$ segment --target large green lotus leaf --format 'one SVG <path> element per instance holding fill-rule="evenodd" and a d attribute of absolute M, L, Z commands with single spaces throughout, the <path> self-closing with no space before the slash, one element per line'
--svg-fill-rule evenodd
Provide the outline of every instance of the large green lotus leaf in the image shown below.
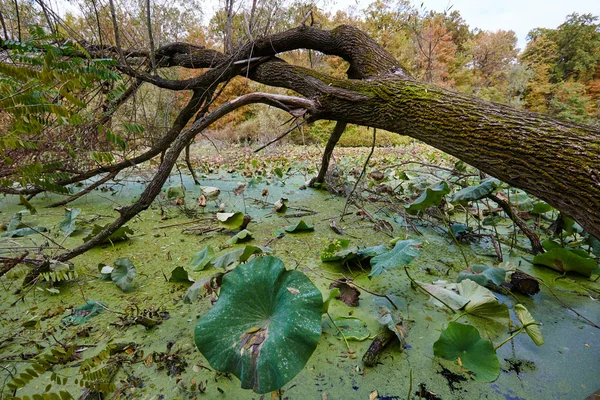
<path fill-rule="evenodd" d="M 69 209 L 65 209 L 65 214 L 63 219 L 60 223 L 59 227 L 65 236 L 71 235 L 77 228 L 75 218 L 81 213 L 81 209 L 77 208 Z"/>
<path fill-rule="evenodd" d="M 215 254 L 215 251 L 210 245 L 202 250 L 194 254 L 194 255 L 190 261 L 189 264 L 193 272 L 194 271 L 200 271 L 204 269 L 213 259 Z"/>
<path fill-rule="evenodd" d="M 553 248 L 545 253 L 536 255 L 533 260 L 533 264 L 546 266 L 560 272 L 574 271 L 588 277 L 591 275 L 592 271 L 596 269 L 598 266 L 597 262 L 591 258 L 585 258 L 573 251 L 563 248 Z"/>
<path fill-rule="evenodd" d="M 500 181 L 498 179 L 490 177 L 480 182 L 480 184 L 476 186 L 469 186 L 460 190 L 450 197 L 450 203 L 466 203 L 472 201 L 476 201 L 484 198 L 491 193 L 500 185 Z"/>
<path fill-rule="evenodd" d="M 498 268 L 482 265 L 473 265 L 471 268 L 460 272 L 457 279 L 457 282 L 460 282 L 466 279 L 469 279 L 477 283 L 482 286 L 486 286 L 490 282 L 498 286 L 505 281 L 506 270 L 502 268 Z"/>
<path fill-rule="evenodd" d="M 348 340 L 362 341 L 367 339 L 370 335 L 366 322 L 358 318 L 346 316 L 341 316 L 334 319 L 335 325 L 336 323 L 338 329 L 344 334 L 344 337 Z M 338 331 L 337 334 L 341 337 Z"/>
<path fill-rule="evenodd" d="M 300 220 L 297 224 L 288 226 L 284 228 L 286 232 L 291 233 L 303 232 L 314 231 L 314 226 L 311 225 L 306 223 L 302 220 Z"/>
<path fill-rule="evenodd" d="M 478 381 L 487 382 L 492 382 L 497 378 L 500 372 L 500 364 L 491 342 L 481 338 L 477 329 L 471 325 L 467 325 L 456 322 L 450 322 L 447 328 L 443 330 L 439 339 L 433 344 L 434 355 L 452 361 L 460 359 L 460 363 L 475 374 L 474 379 Z"/>
<path fill-rule="evenodd" d="M 518 318 L 522 324 L 525 328 L 525 330 L 528 335 L 537 346 L 543 345 L 545 341 L 541 332 L 539 325 L 535 324 L 535 321 L 527 309 L 521 304 L 516 304 L 513 308 Z"/>
<path fill-rule="evenodd" d="M 393 249 L 385 253 L 373 257 L 370 262 L 372 268 L 369 277 L 381 275 L 380 274 L 394 268 L 403 267 L 409 264 L 420 252 L 420 242 L 416 240 L 399 240 L 395 245 Z"/>
<path fill-rule="evenodd" d="M 414 201 L 411 204 L 405 205 L 406 212 L 412 215 L 416 215 L 419 211 L 423 211 L 430 207 L 439 205 L 443 197 L 451 191 L 448 185 L 444 180 L 436 185 L 428 188 Z"/>
<path fill-rule="evenodd" d="M 217 213 L 216 215 L 217 219 L 221 225 L 229 229 L 236 229 L 242 226 L 244 219 L 244 214 L 240 211 L 232 213 Z"/>
<path fill-rule="evenodd" d="M 509 319 L 509 313 L 506 305 L 498 302 L 498 300 L 491 291 L 484 287 L 469 279 L 465 279 L 457 285 L 459 295 L 467 299 L 468 303 L 464 306 L 464 311 L 472 315 L 493 320 L 502 324 L 508 325 Z"/>
<path fill-rule="evenodd" d="M 201 318 L 195 329 L 195 343 L 212 367 L 219 371 L 232 373 L 241 380 L 242 388 L 250 388 L 258 393 L 266 393 L 279 389 L 293 378 L 304 366 L 315 349 L 321 334 L 321 321 L 323 302 L 321 293 L 305 275 L 298 271 L 286 271 L 280 259 L 267 255 L 240 266 L 224 276 L 219 298 L 214 307 Z"/>
<path fill-rule="evenodd" d="M 431 296 L 432 294 L 430 301 L 437 306 L 443 307 L 445 305 L 436 299 L 440 299 L 448 306 L 455 310 L 460 310 L 470 301 L 457 293 L 455 284 L 444 285 L 436 284 L 429 284 L 418 282 Z"/>
<path fill-rule="evenodd" d="M 122 291 L 126 292 L 130 291 L 133 287 L 132 283 L 134 278 L 136 275 L 136 269 L 135 267 L 129 258 L 120 258 L 114 263 L 115 267 L 111 273 L 111 279 Z"/>

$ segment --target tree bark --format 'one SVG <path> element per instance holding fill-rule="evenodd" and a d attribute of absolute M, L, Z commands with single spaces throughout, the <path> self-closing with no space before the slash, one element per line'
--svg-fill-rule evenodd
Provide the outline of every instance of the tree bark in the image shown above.
<path fill-rule="evenodd" d="M 293 90 L 316 101 L 320 106 L 310 117 L 315 120 L 326 119 L 378 128 L 413 137 L 456 157 L 503 181 L 538 197 L 574 219 L 593 236 L 600 237 L 600 129 L 590 126 L 562 122 L 543 115 L 515 109 L 505 105 L 488 102 L 460 93 L 407 79 L 399 79 L 394 77 L 361 81 L 337 79 L 278 61 L 262 63 L 254 69 L 250 76 L 260 82 Z"/>
<path fill-rule="evenodd" d="M 416 138 L 458 158 L 515 187 L 523 189 L 545 201 L 580 223 L 592 235 L 600 239 L 600 128 L 567 123 L 538 114 L 527 112 L 415 81 L 396 60 L 363 32 L 351 26 L 341 26 L 329 31 L 311 27 L 302 26 L 240 46 L 226 54 L 196 46 L 180 43 L 168 44 L 156 50 L 156 68 L 174 66 L 208 69 L 192 79 L 170 80 L 145 72 L 148 68 L 133 69 L 130 65 L 149 67 L 150 53 L 144 50 L 88 46 L 89 53 L 103 55 L 108 51 L 122 62 L 116 68 L 136 79 L 136 86 L 144 82 L 172 90 L 191 90 L 195 93 L 189 104 L 182 110 L 171 129 L 148 151 L 132 160 L 82 173 L 57 183 L 65 185 L 105 172 L 119 171 L 129 165 L 147 160 L 165 152 L 165 157 L 157 173 L 137 203 L 121 210 L 121 216 L 90 242 L 58 257 L 59 261 L 66 260 L 82 253 L 104 239 L 138 213 L 148 207 L 162 187 L 174 163 L 187 143 L 206 126 L 207 121 L 214 121 L 233 109 L 252 102 L 266 102 L 300 116 L 293 107 L 305 110 L 308 121 L 324 119 L 337 121 L 340 128 L 349 123 L 383 129 Z M 274 100 L 276 96 L 258 95 L 231 102 L 229 107 L 220 107 L 197 122 L 187 131 L 181 131 L 204 102 L 211 91 L 238 74 L 270 86 L 291 89 L 306 98 Z M 290 65 L 274 57 L 278 53 L 302 48 L 316 50 L 326 54 L 339 56 L 350 64 L 347 74 L 350 79 L 338 79 L 304 68 Z M 337 129 L 329 143 L 333 146 L 336 141 Z M 12 188 L 3 188 L 4 192 L 11 193 Z"/>

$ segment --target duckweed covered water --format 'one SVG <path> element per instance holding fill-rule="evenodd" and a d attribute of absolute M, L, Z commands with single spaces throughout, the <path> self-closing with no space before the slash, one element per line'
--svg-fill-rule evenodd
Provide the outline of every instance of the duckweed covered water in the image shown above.
<path fill-rule="evenodd" d="M 230 249 L 231 232 L 211 232 L 200 235 L 182 233 L 183 228 L 217 226 L 213 215 L 222 201 L 229 211 L 239 210 L 253 216 L 248 229 L 254 233 L 253 245 L 268 245 L 289 269 L 297 269 L 309 276 L 326 297 L 332 280 L 352 275 L 355 283 L 373 293 L 389 295 L 411 325 L 403 352 L 393 343 L 382 355 L 376 368 L 364 368 L 361 358 L 371 341 L 350 342 L 350 352 L 325 316 L 319 345 L 303 371 L 282 389 L 282 399 L 404 399 L 409 398 L 476 399 L 581 399 L 600 389 L 600 332 L 565 308 L 544 288 L 532 298 L 518 297 L 542 326 L 546 343 L 539 348 L 525 335 L 520 335 L 497 352 L 503 369 L 495 383 L 483 383 L 460 379 L 457 363 L 434 358 L 432 346 L 442 330 L 455 316 L 428 302 L 428 296 L 414 290 L 401 269 L 370 279 L 359 269 L 349 270 L 335 263 L 320 263 L 320 252 L 330 241 L 340 238 L 328 226 L 333 218 L 353 245 L 371 246 L 387 243 L 391 237 L 373 230 L 373 224 L 353 214 L 339 220 L 346 200 L 323 191 L 300 188 L 305 178 L 298 176 L 259 182 L 237 197 L 232 190 L 249 180 L 223 172 L 203 178 L 202 184 L 221 188 L 220 201 L 209 200 L 205 210 L 195 206 L 200 190 L 188 177 L 172 176 L 166 187 L 183 183 L 186 188 L 186 206 L 176 206 L 164 196 L 128 224 L 135 232 L 131 240 L 100 246 L 73 260 L 79 278 L 56 286 L 60 294 L 49 293 L 47 283 L 36 286 L 20 302 L 16 293 L 27 268 L 18 267 L 2 279 L 3 290 L 0 311 L 0 341 L 2 373 L 2 397 L 10 394 L 6 384 L 9 374 L 26 368 L 28 359 L 56 342 L 76 342 L 81 359 L 89 359 L 104 349 L 108 343 L 136 342 L 138 361 L 123 364 L 113 381 L 123 398 L 144 399 L 269 399 L 240 388 L 238 379 L 213 371 L 193 343 L 193 331 L 199 317 L 211 307 L 214 294 L 185 305 L 181 300 L 188 285 L 166 281 L 174 267 L 186 267 L 192 255 L 210 244 L 222 254 Z M 455 245 L 435 227 L 421 227 L 422 254 L 411 263 L 413 278 L 428 283 L 442 278 L 453 282 L 465 263 Z M 571 275 L 552 283 L 558 273 L 530 265 L 520 254 L 513 254 L 519 268 L 546 281 L 567 304 L 594 321 L 600 320 L 600 307 L 597 300 L 600 285 L 591 279 Z M 115 218 L 114 206 L 130 204 L 145 186 L 142 180 L 132 179 L 107 191 L 98 191 L 69 205 L 82 209 L 79 220 L 104 224 Z M 70 249 L 83 241 L 85 227 L 63 242 L 58 226 L 64 210 L 43 208 L 60 197 L 51 195 L 32 199 L 39 214 L 23 217 L 28 225 L 49 227 L 51 239 Z M 352 308 L 339 301 L 331 302 L 331 316 L 355 316 L 365 321 L 372 335 L 377 334 L 379 306 L 391 306 L 385 298 L 361 291 L 360 307 Z M 120 257 L 129 257 L 136 267 L 135 290 L 125 294 L 111 282 L 99 280 L 98 263 L 111 265 Z M 88 300 L 105 301 L 108 310 L 81 326 L 63 326 L 59 321 Z M 140 325 L 121 327 L 123 314 L 135 314 L 140 310 L 154 310 L 170 317 L 150 331 Z M 470 263 L 491 265 L 497 261 L 492 246 L 484 242 L 463 246 Z M 507 328 L 465 317 L 459 321 L 475 325 L 483 336 L 497 343 L 508 336 Z M 59 247 L 38 235 L 0 241 L 1 255 L 9 257 L 16 246 L 31 246 L 48 242 L 50 247 Z M 276 241 L 274 231 L 300 221 L 292 214 L 302 214 L 301 219 L 315 226 L 314 233 L 289 234 Z M 0 217 L 5 223 L 21 208 L 16 197 L 6 196 L 0 204 Z M 16 393 L 20 396 L 43 392 L 51 377 L 48 372 Z M 53 367 L 60 376 L 76 377 L 80 360 Z M 272 212 L 271 204 L 283 197 L 288 198 L 290 208 L 283 216 Z M 415 232 L 394 223 L 393 236 L 416 238 Z M 64 386 L 76 399 L 81 390 L 72 379 Z M 194 280 L 215 274 L 215 268 L 189 274 Z M 39 320 L 39 329 L 24 328 L 24 322 L 31 319 Z M 512 304 L 513 299 L 498 295 L 502 301 Z M 312 215 L 293 207 L 315 211 Z"/>

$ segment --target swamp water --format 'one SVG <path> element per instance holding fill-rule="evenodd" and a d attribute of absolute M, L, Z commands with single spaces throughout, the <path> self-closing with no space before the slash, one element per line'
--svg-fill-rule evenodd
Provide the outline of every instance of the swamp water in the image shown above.
<path fill-rule="evenodd" d="M 122 398 L 147 399 L 267 399 L 272 397 L 241 389 L 238 378 L 216 373 L 196 348 L 193 338 L 194 328 L 201 315 L 211 308 L 211 296 L 197 299 L 190 305 L 181 301 L 189 285 L 166 281 L 175 267 L 187 267 L 192 256 L 210 244 L 220 255 L 241 245 L 228 245 L 233 232 L 211 232 L 199 235 L 181 233 L 184 228 L 217 226 L 214 216 L 219 203 L 225 203 L 228 211 L 242 211 L 254 218 L 248 227 L 255 237 L 249 244 L 263 246 L 277 235 L 273 231 L 303 220 L 315 226 L 315 232 L 290 234 L 269 244 L 274 256 L 281 258 L 287 268 L 303 271 L 326 297 L 332 280 L 353 275 L 355 283 L 374 293 L 388 295 L 410 323 L 405 350 L 400 352 L 396 341 L 383 352 L 376 368 L 365 368 L 361 360 L 371 341 L 350 341 L 350 352 L 326 316 L 322 319 L 323 333 L 316 349 L 303 370 L 283 388 L 282 399 L 407 399 L 437 399 L 582 399 L 600 389 L 600 332 L 562 306 L 544 286 L 534 297 L 518 296 L 541 326 L 546 344 L 538 347 L 523 333 L 497 351 L 502 370 L 497 380 L 488 384 L 459 378 L 460 367 L 454 362 L 434 358 L 432 346 L 454 315 L 430 303 L 426 294 L 415 291 L 401 268 L 369 279 L 368 272 L 320 262 L 320 254 L 330 241 L 342 238 L 331 230 L 328 223 L 333 218 L 351 242 L 350 247 L 386 244 L 391 238 L 373 230 L 373 224 L 352 214 L 339 221 L 346 199 L 312 189 L 299 190 L 305 178 L 296 176 L 247 187 L 239 197 L 232 192 L 244 179 L 223 172 L 202 179 L 202 185 L 218 187 L 222 192 L 218 201 L 209 200 L 205 210 L 195 206 L 200 190 L 188 177 L 172 176 L 165 188 L 183 183 L 186 188 L 186 206 L 176 206 L 164 196 L 127 225 L 136 232 L 126 241 L 100 246 L 73 260 L 78 278 L 58 285 L 59 294 L 48 293 L 45 282 L 32 290 L 20 302 L 14 293 L 27 270 L 19 267 L 2 279 L 0 318 L 0 364 L 14 372 L 26 368 L 28 357 L 58 340 L 77 343 L 82 360 L 101 352 L 109 342 L 134 342 L 143 353 L 138 362 L 124 364 L 113 380 Z M 410 263 L 412 277 L 426 284 L 441 278 L 453 282 L 464 265 L 460 252 L 449 238 L 431 227 L 420 227 L 423 237 L 393 222 L 393 236 L 420 238 L 423 247 L 420 255 Z M 531 265 L 517 253 L 513 259 L 521 269 L 547 282 L 563 301 L 593 321 L 600 320 L 600 305 L 597 300 L 600 283 L 573 274 L 552 283 L 559 273 Z M 145 184 L 132 180 L 110 191 L 97 191 L 68 205 L 82 210 L 79 219 L 104 224 L 115 218 L 114 206 L 131 204 Z M 334 317 L 351 315 L 364 321 L 372 337 L 379 331 L 378 315 L 382 305 L 391 306 L 386 299 L 361 291 L 359 307 L 350 307 L 334 299 L 328 312 Z M 39 213 L 22 217 L 28 225 L 48 227 L 50 237 L 60 243 L 63 237 L 58 227 L 64 210 L 43 208 L 60 197 L 51 195 L 35 197 L 31 202 Z M 122 256 L 131 259 L 137 270 L 133 290 L 126 294 L 110 281 L 100 281 L 99 263 L 111 265 Z M 119 312 L 133 313 L 136 307 L 140 310 L 157 310 L 170 317 L 151 330 L 139 325 L 119 327 Z M 109 310 L 78 326 L 63 326 L 60 320 L 88 300 L 105 302 Z M 462 244 L 471 264 L 495 265 L 497 259 L 490 243 Z M 475 325 L 483 336 L 496 344 L 508 336 L 507 328 L 466 315 L 458 321 Z M 38 234 L 19 238 L 2 238 L 0 255 L 10 256 L 16 246 L 31 246 L 48 242 Z M 6 223 L 20 209 L 17 197 L 7 195 L 0 203 L 0 219 Z M 51 380 L 48 372 L 18 391 L 18 396 L 42 393 Z M 77 361 L 55 366 L 53 371 L 62 376 L 76 376 L 79 366 Z M 85 226 L 60 244 L 72 249 L 83 241 Z M 273 213 L 271 204 L 283 197 L 287 198 L 289 208 L 284 215 Z M 81 389 L 71 380 L 59 389 L 67 390 L 77 399 Z M 189 274 L 195 280 L 215 274 L 214 267 Z M 38 329 L 24 328 L 23 322 L 38 318 Z M 2 372 L 3 396 L 9 395 L 6 372 Z M 298 217 L 289 214 L 307 214 L 292 207 L 313 210 L 315 214 Z M 500 301 L 515 304 L 513 299 L 498 294 Z M 266 187 L 269 196 L 261 196 Z M 198 221 L 193 224 L 187 214 Z"/>

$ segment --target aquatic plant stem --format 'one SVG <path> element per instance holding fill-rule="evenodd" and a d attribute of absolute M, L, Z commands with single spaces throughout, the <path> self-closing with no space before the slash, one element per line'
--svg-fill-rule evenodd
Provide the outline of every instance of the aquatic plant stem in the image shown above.
<path fill-rule="evenodd" d="M 456 310 L 455 310 L 442 300 L 427 290 L 425 288 L 412 278 L 408 272 L 408 267 L 406 266 L 405 265 L 404 269 L 407 276 L 412 283 L 417 286 L 422 290 L 441 303 L 445 306 L 453 312 L 451 313 L 456 313 Z"/>
<path fill-rule="evenodd" d="M 514 333 L 499 344 L 498 345 L 494 347 L 494 351 L 496 351 L 505 344 L 511 340 L 525 330 L 526 327 L 533 325 L 541 325 L 540 323 L 536 322 L 532 322 L 522 326 Z"/>
<path fill-rule="evenodd" d="M 600 326 L 587 318 L 569 306 L 561 299 L 558 297 L 550 287 L 550 286 L 546 284 L 543 280 L 539 279 L 537 280 L 544 285 L 550 292 L 563 306 L 571 311 L 594 327 L 600 330 Z"/>
<path fill-rule="evenodd" d="M 348 343 L 347 339 L 342 331 L 337 325 L 334 321 L 331 315 L 330 316 L 329 312 L 326 313 L 334 327 L 336 328 L 341 335 L 343 339 L 348 350 L 350 350 L 350 347 Z"/>
<path fill-rule="evenodd" d="M 471 268 L 470 267 L 468 260 L 464 251 L 460 245 L 460 244 L 452 231 L 449 221 L 446 218 L 445 213 L 442 212 L 442 219 L 445 224 L 449 234 L 450 234 L 455 244 L 459 250 L 465 262 L 467 269 Z"/>
<path fill-rule="evenodd" d="M 409 388 L 408 393 L 407 400 L 411 400 L 412 397 L 411 397 L 413 385 L 413 372 L 412 367 L 409 372 Z"/>
<path fill-rule="evenodd" d="M 363 168 L 351 192 L 347 196 L 346 202 L 343 209 L 342 216 L 339 221 L 343 221 L 343 217 L 346 213 L 347 208 L 349 203 L 352 196 L 356 190 L 358 185 L 365 174 L 369 163 L 370 159 L 374 152 L 376 141 L 376 130 L 377 129 L 373 128 L 373 139 L 370 153 L 364 163 Z"/>

